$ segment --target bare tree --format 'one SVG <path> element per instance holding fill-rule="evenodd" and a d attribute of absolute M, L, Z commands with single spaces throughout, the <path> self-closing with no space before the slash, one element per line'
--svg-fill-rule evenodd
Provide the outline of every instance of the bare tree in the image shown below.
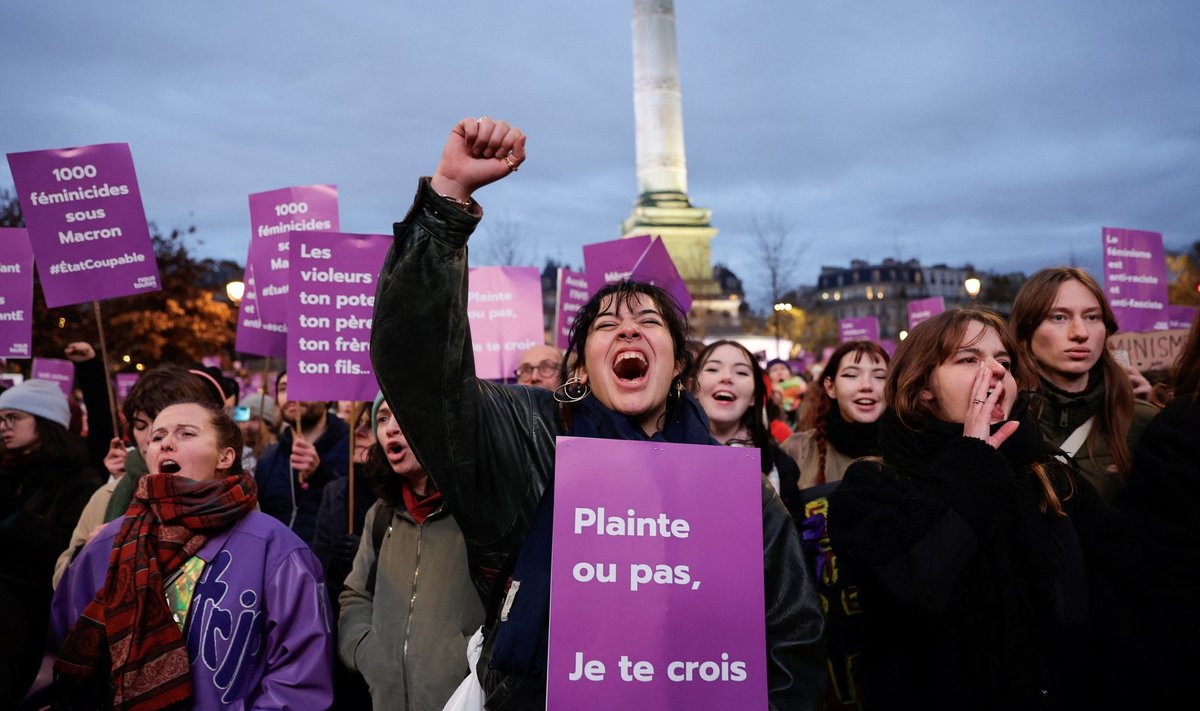
<path fill-rule="evenodd" d="M 801 258 L 808 247 L 808 242 L 794 236 L 795 224 L 776 211 L 770 211 L 753 217 L 751 221 L 751 232 L 754 255 L 759 265 L 759 272 L 763 279 L 760 290 L 766 293 L 772 306 L 797 285 L 796 275 Z"/>
<path fill-rule="evenodd" d="M 529 259 L 526 236 L 517 222 L 502 216 L 484 224 L 484 238 L 481 253 L 485 263 L 494 266 L 528 266 Z"/>

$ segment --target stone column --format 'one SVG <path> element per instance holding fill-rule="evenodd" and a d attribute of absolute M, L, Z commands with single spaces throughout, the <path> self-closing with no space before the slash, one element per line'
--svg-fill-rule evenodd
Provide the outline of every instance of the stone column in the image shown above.
<path fill-rule="evenodd" d="M 680 78 L 677 54 L 673 0 L 633 0 L 632 31 L 637 173 L 639 193 L 643 195 L 665 194 L 662 198 L 686 199 L 687 177 L 684 145 Z"/>

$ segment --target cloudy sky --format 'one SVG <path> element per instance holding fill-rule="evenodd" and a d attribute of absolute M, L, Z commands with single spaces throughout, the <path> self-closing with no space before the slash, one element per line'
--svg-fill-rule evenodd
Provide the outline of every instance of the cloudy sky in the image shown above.
<path fill-rule="evenodd" d="M 1102 225 L 1161 231 L 1170 250 L 1200 240 L 1200 3 L 1190 0 L 778 0 L 747 3 L 676 1 L 690 195 L 695 204 L 713 209 L 715 258 L 741 275 L 754 298 L 761 273 L 749 236 L 753 217 L 775 214 L 794 226 L 794 240 L 806 251 L 795 282 L 813 284 L 820 266 L 895 256 L 999 270 L 1026 270 L 1069 261 L 1097 269 Z M 636 196 L 629 0 L 408 2 L 352 0 L 325 2 L 6 2 L 0 60 L 5 79 L 0 114 L 0 150 L 10 152 L 111 142 L 131 143 L 148 217 L 165 228 L 195 224 L 203 255 L 243 260 L 249 233 L 246 194 L 292 185 L 333 183 L 339 186 L 342 229 L 353 232 L 388 232 L 407 207 L 419 175 L 432 173 L 448 130 L 460 117 L 484 114 L 509 119 L 529 133 L 529 159 L 519 175 L 479 192 L 489 219 L 520 230 L 529 264 L 550 257 L 580 265 L 582 244 L 615 238 Z M 6 162 L 0 166 L 0 188 L 13 188 Z M 484 225 L 477 256 L 491 238 Z"/>

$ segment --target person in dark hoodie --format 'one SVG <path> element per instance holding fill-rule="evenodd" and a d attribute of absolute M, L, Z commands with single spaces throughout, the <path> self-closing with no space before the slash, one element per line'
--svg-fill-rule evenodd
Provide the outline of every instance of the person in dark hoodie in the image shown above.
<path fill-rule="evenodd" d="M 99 474 L 87 464 L 87 449 L 83 440 L 69 432 L 70 412 L 67 399 L 57 385 L 47 380 L 28 380 L 0 394 L 0 433 L 6 446 L 0 470 L 0 602 L 0 659 L 0 708 L 15 708 L 32 681 L 41 658 L 53 589 L 51 583 L 55 560 L 70 538 L 71 529 L 93 491 L 102 484 Z"/>
<path fill-rule="evenodd" d="M 328 410 L 327 403 L 289 400 L 287 393 L 288 372 L 282 371 L 276 378 L 276 400 L 281 419 L 285 426 L 276 444 L 264 452 L 257 465 L 255 475 L 259 490 L 259 501 L 262 511 L 280 520 L 311 546 L 315 535 L 317 516 L 325 485 L 336 478 L 344 478 L 348 475 L 350 436 L 349 425 Z"/>

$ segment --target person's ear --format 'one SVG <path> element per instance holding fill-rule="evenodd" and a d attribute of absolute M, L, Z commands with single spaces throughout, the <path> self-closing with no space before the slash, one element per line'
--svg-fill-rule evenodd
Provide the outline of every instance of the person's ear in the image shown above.
<path fill-rule="evenodd" d="M 578 378 L 581 385 L 586 385 L 588 377 L 586 366 L 581 364 L 576 367 L 575 371 L 568 377 Z"/>
<path fill-rule="evenodd" d="M 831 377 L 826 376 L 822 378 L 822 384 L 825 391 L 829 398 L 836 401 L 836 391 L 833 380 Z"/>
<path fill-rule="evenodd" d="M 232 447 L 226 447 L 221 451 L 216 468 L 219 470 L 227 470 L 231 468 L 239 455 L 234 450 Z"/>

